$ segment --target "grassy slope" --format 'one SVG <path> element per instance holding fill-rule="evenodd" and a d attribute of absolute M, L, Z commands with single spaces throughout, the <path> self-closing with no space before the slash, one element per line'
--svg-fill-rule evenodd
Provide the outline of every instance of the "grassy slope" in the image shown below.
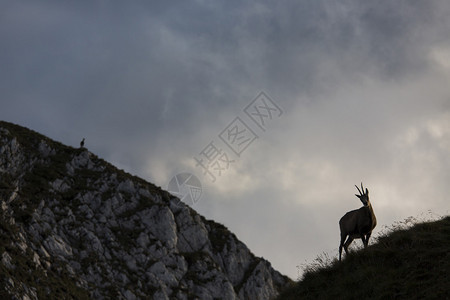
<path fill-rule="evenodd" d="M 328 266 L 307 272 L 301 281 L 294 284 L 280 295 L 279 299 L 411 299 L 450 299 L 450 216 L 441 220 L 427 223 L 418 224 L 409 229 L 396 231 L 380 238 L 377 243 L 364 250 L 351 253 L 340 263 L 335 260 Z"/>

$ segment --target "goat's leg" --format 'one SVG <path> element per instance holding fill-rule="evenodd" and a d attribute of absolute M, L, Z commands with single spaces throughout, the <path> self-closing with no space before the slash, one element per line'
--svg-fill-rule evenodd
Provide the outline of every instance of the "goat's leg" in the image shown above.
<path fill-rule="evenodd" d="M 341 232 L 341 237 L 339 249 L 339 261 L 341 261 L 341 258 L 342 250 L 345 240 L 347 236 L 346 234 L 342 234 Z"/>
<path fill-rule="evenodd" d="M 349 235 L 348 239 L 347 240 L 344 245 L 344 249 L 346 254 L 348 254 L 348 248 L 350 244 L 351 244 L 354 239 L 354 238 Z"/>
<path fill-rule="evenodd" d="M 364 247 L 367 248 L 370 236 L 371 236 L 371 232 L 370 232 L 366 235 L 364 243 Z"/>
<path fill-rule="evenodd" d="M 366 236 L 363 234 L 361 234 L 361 237 L 360 237 L 362 241 L 364 248 L 366 248 Z"/>

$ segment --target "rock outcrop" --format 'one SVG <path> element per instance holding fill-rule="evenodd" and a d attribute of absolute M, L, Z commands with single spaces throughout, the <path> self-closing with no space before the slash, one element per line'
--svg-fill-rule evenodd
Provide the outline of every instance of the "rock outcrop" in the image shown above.
<path fill-rule="evenodd" d="M 85 149 L 77 149 L 63 145 L 28 129 L 5 122 L 0 123 L 0 298 L 33 299 L 84 299 L 88 298 L 103 299 L 271 299 L 291 281 L 273 269 L 268 261 L 254 256 L 247 247 L 222 225 L 206 219 L 173 196 L 156 186 L 116 168 Z"/>

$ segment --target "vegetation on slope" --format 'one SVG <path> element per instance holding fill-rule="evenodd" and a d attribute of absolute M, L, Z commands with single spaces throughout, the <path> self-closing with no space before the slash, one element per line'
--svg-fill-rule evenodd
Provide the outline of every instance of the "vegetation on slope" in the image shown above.
<path fill-rule="evenodd" d="M 278 299 L 392 299 L 450 299 L 450 215 L 438 221 L 418 224 L 409 229 L 399 230 L 378 238 L 378 242 L 364 250 L 350 253 L 341 263 L 334 259 L 329 265 L 316 268 L 309 268 L 300 281 L 294 284 L 283 292 Z"/>
<path fill-rule="evenodd" d="M 78 148 L 63 145 L 29 129 L 0 120 L 0 299 L 86 299 L 95 298 L 118 299 L 175 299 L 233 298 L 248 299 L 267 299 L 276 295 L 290 280 L 273 269 L 269 262 L 257 257 L 224 226 L 206 219 L 159 187 L 118 169 L 82 147 Z"/>

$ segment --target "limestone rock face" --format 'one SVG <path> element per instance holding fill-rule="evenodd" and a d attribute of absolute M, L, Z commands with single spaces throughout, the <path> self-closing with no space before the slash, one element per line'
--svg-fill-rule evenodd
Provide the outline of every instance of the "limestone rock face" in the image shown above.
<path fill-rule="evenodd" d="M 247 247 L 222 225 L 206 219 L 176 198 L 152 184 L 118 169 L 86 150 L 68 147 L 23 127 L 0 121 L 0 298 L 33 299 L 57 298 L 66 299 L 272 299 L 290 282 L 288 278 L 275 271 L 266 260 L 254 256 Z"/>

